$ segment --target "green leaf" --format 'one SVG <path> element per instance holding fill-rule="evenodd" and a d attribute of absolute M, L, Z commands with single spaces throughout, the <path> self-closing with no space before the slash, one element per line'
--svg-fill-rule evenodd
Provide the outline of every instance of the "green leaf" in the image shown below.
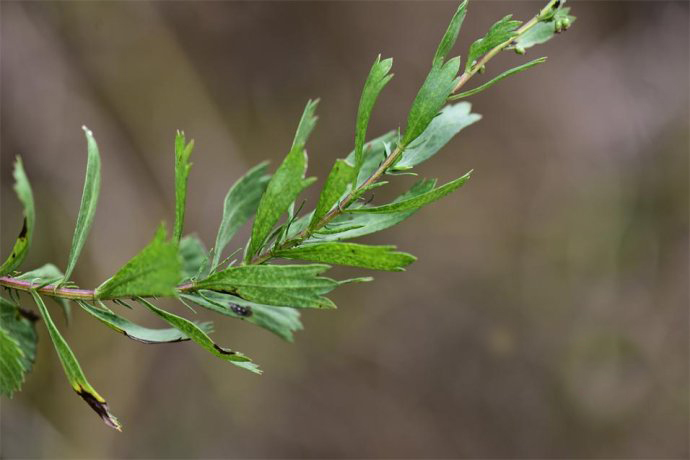
<path fill-rule="evenodd" d="M 153 241 L 128 262 L 113 276 L 96 289 L 95 296 L 99 299 L 108 299 L 124 297 L 147 296 L 174 296 L 176 292 L 176 287 L 181 278 L 181 263 L 178 257 L 177 243 L 166 241 L 166 234 L 165 227 L 161 225 L 156 234 Z"/>
<path fill-rule="evenodd" d="M 545 43 L 555 36 L 558 21 L 566 19 L 572 24 L 576 19 L 576 17 L 569 15 L 570 7 L 565 7 L 557 9 L 551 20 L 540 22 L 516 39 L 516 48 L 519 47 L 526 49 L 538 44 Z"/>
<path fill-rule="evenodd" d="M 196 324 L 186 319 L 161 309 L 157 307 L 145 299 L 137 298 L 140 303 L 174 327 L 176 328 L 193 341 L 217 357 L 238 366 L 255 373 L 260 374 L 261 372 L 256 364 L 252 362 L 248 357 L 239 352 L 224 348 L 218 345 Z"/>
<path fill-rule="evenodd" d="M 358 175 L 357 186 L 361 185 L 365 180 L 375 172 L 378 167 L 386 158 L 386 145 L 391 146 L 397 139 L 399 134 L 395 131 L 390 131 L 385 134 L 365 144 L 364 149 L 364 160 Z M 356 162 L 354 149 L 346 158 L 346 162 L 353 167 Z"/>
<path fill-rule="evenodd" d="M 181 297 L 209 310 L 234 318 L 244 320 L 269 331 L 289 342 L 294 341 L 293 333 L 303 328 L 298 310 L 288 307 L 279 307 L 259 304 L 228 294 L 205 290 L 202 290 L 195 294 L 182 294 Z"/>
<path fill-rule="evenodd" d="M 321 193 L 318 204 L 311 220 L 310 226 L 313 228 L 319 221 L 324 216 L 337 204 L 348 188 L 355 176 L 355 168 L 348 164 L 346 160 L 337 159 L 326 181 L 324 188 Z"/>
<path fill-rule="evenodd" d="M 423 132 L 445 104 L 454 87 L 456 76 L 458 72 L 460 64 L 460 58 L 456 57 L 441 65 L 434 65 L 414 100 L 408 116 L 407 127 L 401 143 L 401 147 L 406 147 Z"/>
<path fill-rule="evenodd" d="M 194 140 L 187 143 L 183 132 L 177 130 L 175 142 L 175 183 L 176 205 L 175 221 L 173 233 L 173 240 L 178 243 L 181 239 L 184 223 L 188 179 L 192 164 L 190 161 L 191 154 L 194 147 Z"/>
<path fill-rule="evenodd" d="M 383 88 L 391 79 L 393 75 L 389 74 L 393 61 L 391 58 L 381 61 L 380 54 L 376 59 L 370 71 L 361 95 L 357 116 L 355 132 L 355 169 L 352 181 L 355 182 L 364 161 L 364 146 L 368 124 L 370 119 L 374 104 Z"/>
<path fill-rule="evenodd" d="M 291 150 L 298 149 L 304 149 L 308 138 L 315 126 L 318 118 L 315 114 L 316 108 L 318 106 L 319 100 L 309 100 L 306 105 L 298 126 L 292 145 Z"/>
<path fill-rule="evenodd" d="M 12 397 L 14 391 L 18 391 L 24 381 L 26 374 L 31 371 L 35 359 L 37 338 L 35 330 L 35 318 L 21 311 L 18 306 L 4 298 L 0 298 L 0 394 Z"/>
<path fill-rule="evenodd" d="M 457 179 L 425 193 L 409 199 L 375 207 L 351 209 L 346 210 L 346 212 L 357 213 L 391 213 L 416 209 L 433 202 L 447 195 L 463 185 L 469 180 L 472 170 L 463 176 Z"/>
<path fill-rule="evenodd" d="M 507 15 L 492 26 L 485 36 L 475 41 L 470 47 L 465 68 L 466 72 L 470 70 L 474 63 L 478 59 L 493 48 L 513 38 L 517 29 L 521 25 L 521 21 L 512 20 L 512 15 Z"/>
<path fill-rule="evenodd" d="M 36 288 L 55 283 L 59 281 L 65 280 L 65 275 L 54 265 L 49 263 L 31 271 L 21 274 L 15 278 L 31 282 Z M 68 325 L 71 321 L 71 306 L 68 299 L 57 297 L 51 297 L 60 305 Z"/>
<path fill-rule="evenodd" d="M 460 104 L 449 105 L 443 108 L 439 114 L 433 119 L 427 128 L 404 152 L 401 158 L 391 170 L 396 171 L 410 169 L 426 160 L 435 154 L 451 140 L 459 131 L 481 119 L 481 116 L 470 112 L 472 106 L 468 103 L 458 103 Z"/>
<path fill-rule="evenodd" d="M 542 57 L 529 62 L 511 69 L 502 73 L 496 77 L 478 87 L 472 89 L 452 96 L 448 99 L 455 100 L 465 98 L 479 93 L 489 88 L 500 81 L 506 78 L 521 72 L 542 63 L 546 61 L 547 57 Z"/>
<path fill-rule="evenodd" d="M 266 190 L 260 201 L 252 230 L 251 239 L 245 254 L 245 260 L 249 261 L 259 252 L 266 242 L 273 228 L 280 218 L 288 209 L 300 193 L 307 187 L 313 183 L 313 179 L 303 179 L 307 166 L 307 155 L 302 146 L 299 142 L 290 152 L 270 180 Z M 301 122 L 299 132 L 303 128 Z"/>
<path fill-rule="evenodd" d="M 326 265 L 313 264 L 315 265 L 252 265 L 232 267 L 212 275 L 206 279 L 196 283 L 197 288 L 223 292 L 235 295 L 246 300 L 262 304 L 280 306 L 287 306 L 299 308 L 335 308 L 333 301 L 321 296 L 337 287 L 337 282 L 330 279 L 318 276 L 330 267 Z"/>
<path fill-rule="evenodd" d="M 23 207 L 24 218 L 22 228 L 18 236 L 11 253 L 0 268 L 0 276 L 10 273 L 22 263 L 29 250 L 33 234 L 35 223 L 35 211 L 32 190 L 25 172 L 23 166 L 21 159 L 17 157 L 14 168 L 14 176 L 15 182 L 14 189 Z"/>
<path fill-rule="evenodd" d="M 83 398 L 108 426 L 121 431 L 121 426 L 116 417 L 111 414 L 104 398 L 98 394 L 94 388 L 90 385 L 82 371 L 80 366 L 74 354 L 67 343 L 61 335 L 54 323 L 42 299 L 36 291 L 30 291 L 43 317 L 50 336 L 69 382 L 76 393 Z"/>
<path fill-rule="evenodd" d="M 216 239 L 212 265 L 214 271 L 221 260 L 222 251 L 231 240 L 235 234 L 257 211 L 260 200 L 266 189 L 270 176 L 265 175 L 268 163 L 264 162 L 254 167 L 232 186 L 225 197 L 223 215 Z"/>
<path fill-rule="evenodd" d="M 76 302 L 86 311 L 117 332 L 122 334 L 136 341 L 149 344 L 153 344 L 177 342 L 189 340 L 189 338 L 177 328 L 157 329 L 147 328 L 136 324 L 112 312 L 104 310 L 83 301 Z M 197 324 L 200 329 L 206 333 L 212 332 L 213 328 L 211 321 Z"/>
<path fill-rule="evenodd" d="M 345 227 L 349 226 L 354 228 L 344 229 L 336 234 L 319 233 L 318 237 L 313 237 L 305 241 L 314 242 L 340 240 L 352 239 L 380 231 L 393 226 L 399 223 L 419 210 L 414 208 L 413 210 L 382 214 L 343 214 L 334 219 L 329 226 L 335 225 Z M 433 189 L 437 180 L 430 179 L 428 180 L 420 180 L 407 192 L 393 202 L 400 202 L 421 195 Z"/>
<path fill-rule="evenodd" d="M 404 267 L 415 261 L 416 257 L 406 253 L 394 251 L 395 246 L 371 246 L 359 244 L 331 242 L 325 243 L 307 244 L 290 249 L 280 250 L 275 253 L 276 257 L 351 266 L 388 271 L 404 271 Z"/>
<path fill-rule="evenodd" d="M 209 261 L 209 255 L 202 242 L 195 235 L 187 235 L 181 239 L 179 247 L 179 254 L 181 261 L 182 272 L 184 281 L 207 276 L 210 270 Z"/>
<path fill-rule="evenodd" d="M 440 65 L 444 62 L 445 58 L 455 44 L 461 27 L 466 15 L 467 9 L 467 0 L 464 0 L 459 6 L 451 20 L 449 25 L 438 47 L 434 57 L 433 64 L 435 66 Z"/>
<path fill-rule="evenodd" d="M 69 280 L 71 276 L 87 238 L 94 218 L 100 192 L 101 174 L 101 163 L 98 146 L 91 131 L 85 125 L 83 128 L 87 141 L 87 164 L 84 185 L 80 207 L 69 256 L 67 266 L 64 277 L 65 281 Z"/>

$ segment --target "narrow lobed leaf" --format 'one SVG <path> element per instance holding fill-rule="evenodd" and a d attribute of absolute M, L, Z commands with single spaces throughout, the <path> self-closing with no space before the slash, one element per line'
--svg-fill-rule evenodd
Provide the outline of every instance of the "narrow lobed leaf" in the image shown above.
<path fill-rule="evenodd" d="M 175 194 L 176 198 L 175 217 L 175 222 L 173 232 L 173 240 L 178 243 L 181 238 L 184 224 L 187 189 L 188 179 L 192 164 L 191 165 L 190 159 L 194 146 L 194 139 L 187 143 L 183 132 L 177 130 L 175 142 Z"/>
<path fill-rule="evenodd" d="M 394 171 L 407 170 L 425 161 L 435 154 L 449 142 L 458 132 L 481 119 L 481 115 L 470 112 L 471 106 L 468 102 L 445 106 L 438 115 L 431 122 L 422 134 L 411 144 L 406 149 L 401 158 L 391 170 Z"/>
<path fill-rule="evenodd" d="M 22 274 L 16 277 L 18 279 L 28 281 L 37 288 L 50 284 L 52 284 L 66 279 L 65 275 L 54 265 L 49 263 L 31 271 Z M 71 306 L 69 300 L 61 297 L 51 297 L 60 305 L 68 325 L 71 321 Z"/>
<path fill-rule="evenodd" d="M 137 298 L 138 302 L 180 331 L 187 337 L 217 357 L 245 369 L 258 374 L 261 373 L 257 365 L 242 353 L 225 348 L 218 345 L 196 324 L 186 319 L 166 311 L 157 307 L 147 300 L 142 298 Z"/>
<path fill-rule="evenodd" d="M 364 146 L 364 160 L 359 170 L 357 186 L 361 185 L 370 176 L 375 172 L 378 167 L 386 158 L 386 147 L 396 142 L 399 137 L 397 131 L 390 131 L 385 134 L 368 142 Z M 346 158 L 347 163 L 352 166 L 356 165 L 355 151 L 353 150 Z"/>
<path fill-rule="evenodd" d="M 252 230 L 251 238 L 245 253 L 245 261 L 250 261 L 265 245 L 270 234 L 282 215 L 287 211 L 300 193 L 307 187 L 313 183 L 313 179 L 303 179 L 307 168 L 307 158 L 303 142 L 313 126 L 314 121 L 313 112 L 316 103 L 310 100 L 300 123 L 293 147 L 268 183 L 266 190 L 260 200 Z"/>
<path fill-rule="evenodd" d="M 346 160 L 337 159 L 327 178 L 324 188 L 321 193 L 317 207 L 311 219 L 310 227 L 314 227 L 338 202 L 348 189 L 348 185 L 355 179 L 355 168 L 349 165 Z"/>
<path fill-rule="evenodd" d="M 181 263 L 178 257 L 178 248 L 175 242 L 166 241 L 166 233 L 165 226 L 161 224 L 152 242 L 143 249 L 120 269 L 116 274 L 98 287 L 95 292 L 95 297 L 102 300 L 125 297 L 146 296 L 174 296 L 176 292 L 176 287 L 181 278 Z"/>
<path fill-rule="evenodd" d="M 187 336 L 177 328 L 155 329 L 144 327 L 134 323 L 110 311 L 103 310 L 84 301 L 77 301 L 78 304 L 87 312 L 117 332 L 122 334 L 131 339 L 140 342 L 148 344 L 154 344 L 178 342 L 190 340 Z M 212 323 L 208 322 L 197 323 L 197 326 L 206 333 L 212 332 L 213 328 Z"/>
<path fill-rule="evenodd" d="M 374 104 L 383 88 L 391 79 L 393 75 L 389 73 L 393 62 L 392 57 L 381 61 L 380 54 L 376 59 L 367 78 L 360 100 L 357 116 L 355 132 L 355 169 L 352 181 L 355 184 L 364 160 L 364 146 L 368 124 L 370 119 Z"/>
<path fill-rule="evenodd" d="M 78 215 L 67 265 L 64 276 L 64 281 L 68 281 L 71 276 L 89 233 L 95 214 L 100 191 L 101 177 L 101 161 L 98 146 L 92 132 L 86 126 L 82 126 L 87 140 L 87 163 L 83 190 L 80 207 Z"/>
<path fill-rule="evenodd" d="M 202 290 L 194 294 L 182 294 L 181 297 L 211 311 L 234 318 L 244 320 L 269 331 L 289 342 L 293 341 L 295 331 L 303 329 L 299 311 L 293 308 L 264 305 L 248 301 L 239 297 L 228 294 L 205 290 Z"/>
<path fill-rule="evenodd" d="M 32 191 L 22 163 L 21 158 L 17 157 L 14 167 L 14 176 L 15 182 L 14 189 L 23 207 L 23 213 L 24 215 L 23 224 L 12 251 L 0 268 L 0 276 L 10 273 L 20 266 L 27 254 L 31 244 L 35 223 L 35 209 Z"/>
<path fill-rule="evenodd" d="M 314 128 L 318 119 L 315 112 L 319 102 L 319 98 L 315 100 L 309 100 L 307 103 L 302 116 L 298 125 L 291 149 L 292 150 L 296 148 L 300 149 L 304 149 L 307 140 Z"/>
<path fill-rule="evenodd" d="M 337 285 L 336 281 L 318 276 L 328 269 L 328 265 L 312 264 L 314 265 L 252 265 L 232 267 L 214 274 L 195 284 L 196 288 L 223 292 L 235 295 L 249 301 L 267 305 L 284 306 L 299 308 L 335 308 L 333 302 L 321 295 L 333 290 Z"/>
<path fill-rule="evenodd" d="M 441 65 L 457 40 L 458 35 L 466 15 L 468 1 L 464 0 L 459 6 L 452 18 L 446 32 L 445 32 L 434 56 L 433 63 L 434 66 Z"/>
<path fill-rule="evenodd" d="M 446 102 L 453 89 L 460 64 L 460 58 L 456 57 L 441 65 L 434 65 L 416 96 L 409 113 L 406 131 L 401 142 L 401 149 L 407 146 L 414 140 L 423 133 L 433 119 L 439 112 Z"/>
<path fill-rule="evenodd" d="M 546 61 L 547 57 L 542 57 L 508 70 L 487 82 L 475 88 L 455 95 L 450 96 L 449 100 L 456 100 L 468 97 L 479 93 L 491 87 L 502 80 L 513 75 L 517 74 Z"/>
<path fill-rule="evenodd" d="M 416 257 L 406 253 L 394 251 L 395 246 L 373 246 L 351 243 L 330 242 L 326 243 L 307 244 L 293 248 L 277 251 L 275 257 L 304 260 L 308 261 L 350 266 L 387 271 L 404 271 L 404 267 L 415 261 Z"/>
<path fill-rule="evenodd" d="M 231 240 L 235 234 L 257 211 L 260 200 L 266 189 L 270 176 L 266 175 L 268 163 L 264 162 L 254 167 L 231 187 L 225 198 L 222 220 L 218 232 L 213 253 L 212 270 L 216 269 L 221 260 L 222 251 Z"/>
<path fill-rule="evenodd" d="M 345 212 L 356 213 L 390 213 L 418 209 L 443 197 L 454 191 L 466 183 L 470 178 L 472 170 L 463 176 L 457 179 L 425 193 L 409 199 L 375 207 L 350 209 Z"/>
<path fill-rule="evenodd" d="M 206 277 L 210 271 L 210 267 L 209 254 L 201 241 L 196 235 L 187 235 L 181 239 L 179 247 L 179 255 L 181 262 L 183 281 L 187 281 L 192 279 L 196 279 L 200 277 Z"/>
<path fill-rule="evenodd" d="M 466 72 L 470 70 L 476 60 L 493 48 L 509 40 L 515 36 L 515 33 L 522 23 L 516 20 L 512 20 L 512 15 L 507 15 L 492 26 L 485 36 L 475 41 L 470 47 L 465 68 Z"/>
<path fill-rule="evenodd" d="M 36 291 L 30 291 L 37 305 L 44 320 L 55 349 L 61 362 L 66 375 L 70 384 L 76 393 L 83 398 L 108 426 L 121 431 L 121 426 L 116 417 L 111 414 L 104 398 L 97 393 L 87 380 L 73 352 L 56 327 L 42 299 Z"/>

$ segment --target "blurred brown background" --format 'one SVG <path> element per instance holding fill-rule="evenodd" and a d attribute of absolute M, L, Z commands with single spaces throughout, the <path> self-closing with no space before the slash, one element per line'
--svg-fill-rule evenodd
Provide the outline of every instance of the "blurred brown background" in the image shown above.
<path fill-rule="evenodd" d="M 549 62 L 472 99 L 483 120 L 462 132 L 441 154 L 417 168 L 420 175 L 449 180 L 474 167 L 474 179 L 459 192 L 427 208 L 399 226 L 363 241 L 396 244 L 420 257 L 405 273 L 377 273 L 374 284 L 344 286 L 333 294 L 339 311 L 303 313 L 305 328 L 291 345 L 247 324 L 216 318 L 216 340 L 250 354 L 266 372 L 259 378 L 220 361 L 191 344 L 148 346 L 127 340 L 78 311 L 70 328 L 59 322 L 88 376 L 126 427 L 122 434 L 108 429 L 70 389 L 42 324 L 38 361 L 21 394 L 2 402 L 2 454 L 3 458 L 382 457 L 607 457 L 688 458 L 688 103 L 688 4 L 684 2 L 572 2 L 578 20 L 571 30 L 546 45 L 529 50 L 527 58 L 549 55 Z M 34 188 L 39 223 L 25 269 L 51 261 L 65 267 L 81 193 L 86 151 L 80 125 L 89 125 L 99 141 L 103 162 L 102 192 L 94 226 L 74 277 L 81 286 L 95 287 L 149 241 L 160 220 L 173 220 L 173 135 L 178 127 L 197 140 L 185 228 L 212 244 L 227 188 L 252 165 L 269 158 L 275 167 L 286 153 L 306 99 L 321 96 L 319 124 L 308 145 L 311 173 L 323 179 L 335 158 L 351 151 L 356 107 L 370 65 L 378 53 L 395 58 L 394 77 L 375 110 L 369 133 L 375 135 L 404 123 L 411 100 L 429 68 L 434 49 L 455 8 L 455 2 L 1 2 L 2 252 L 6 254 L 16 235 L 22 213 L 11 189 L 11 163 L 21 153 Z M 473 2 L 455 52 L 460 53 L 494 21 L 508 12 L 527 20 L 541 2 Z M 375 197 L 379 203 L 408 187 L 412 179 L 403 176 Z M 506 53 L 488 67 L 490 76 L 526 58 Z M 140 310 L 129 316 L 151 325 L 159 324 Z M 319 187 L 306 194 L 313 207 Z M 235 244 L 246 242 L 246 228 Z"/>

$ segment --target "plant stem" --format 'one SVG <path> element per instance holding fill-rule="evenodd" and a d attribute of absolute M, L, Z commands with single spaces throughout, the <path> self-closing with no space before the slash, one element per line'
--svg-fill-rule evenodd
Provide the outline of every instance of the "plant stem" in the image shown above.
<path fill-rule="evenodd" d="M 321 229 L 337 217 L 368 187 L 379 180 L 391 165 L 392 166 L 405 149 L 407 145 L 398 145 L 394 150 L 368 179 L 342 199 L 334 208 L 321 218 L 317 224 L 309 227 L 299 233 L 294 237 L 278 246 L 278 249 L 286 249 L 294 246 L 308 238 L 317 230 Z M 484 56 L 461 75 L 452 91 L 451 95 L 457 92 L 488 62 L 499 53 L 512 44 L 514 40 L 525 33 L 537 24 L 556 7 L 560 4 L 560 0 L 550 0 L 545 7 L 540 10 L 538 14 L 521 26 L 511 38 L 489 50 Z M 252 259 L 251 264 L 260 264 L 264 263 L 272 258 L 274 249 L 270 249 Z"/>

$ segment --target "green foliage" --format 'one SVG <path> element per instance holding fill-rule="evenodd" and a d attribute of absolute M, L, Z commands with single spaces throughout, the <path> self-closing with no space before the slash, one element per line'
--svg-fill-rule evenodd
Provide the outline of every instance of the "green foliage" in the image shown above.
<path fill-rule="evenodd" d="M 138 301 L 152 312 L 160 317 L 187 337 L 217 357 L 224 360 L 255 373 L 262 373 L 258 368 L 249 358 L 238 352 L 218 345 L 213 341 L 209 337 L 200 326 L 186 319 L 159 308 L 143 298 L 139 298 Z"/>
<path fill-rule="evenodd" d="M 325 265 L 316 264 L 312 265 L 250 265 L 230 268 L 212 275 L 204 280 L 197 282 L 195 287 L 232 294 L 247 300 L 261 304 L 302 308 L 335 308 L 334 304 L 322 295 L 331 291 L 337 286 L 337 282 L 330 279 L 318 276 L 331 267 Z"/>
<path fill-rule="evenodd" d="M 74 269 L 79 256 L 87 238 L 94 218 L 100 190 L 101 176 L 101 162 L 98 147 L 92 132 L 84 126 L 83 129 L 85 133 L 87 141 L 87 163 L 85 180 L 79 212 L 73 238 L 67 266 L 64 276 L 65 281 L 69 280 Z"/>
<path fill-rule="evenodd" d="M 177 328 L 155 329 L 144 327 L 136 324 L 112 312 L 92 305 L 84 301 L 77 301 L 77 303 L 87 312 L 117 332 L 122 334 L 136 341 L 149 344 L 168 343 L 189 340 L 187 336 Z M 197 323 L 197 325 L 203 332 L 208 334 L 213 331 L 212 323 L 208 322 Z"/>
<path fill-rule="evenodd" d="M 17 305 L 1 297 L 0 299 L 0 395 L 12 397 L 13 393 L 21 388 L 27 373 L 31 371 L 35 359 L 37 338 L 33 318 L 20 310 Z"/>
<path fill-rule="evenodd" d="M 112 277 L 97 288 L 94 296 L 99 299 L 108 299 L 124 297 L 147 296 L 173 296 L 176 292 L 176 287 L 181 277 L 181 263 L 178 256 L 178 249 L 175 243 L 166 241 L 166 231 L 164 225 L 161 225 L 156 233 L 153 241 L 128 262 Z"/>
<path fill-rule="evenodd" d="M 542 57 L 518 66 L 517 66 L 502 73 L 496 77 L 477 87 L 450 97 L 451 100 L 455 100 L 465 98 L 482 92 L 502 80 L 513 75 L 517 74 L 546 61 L 547 57 Z"/>
<path fill-rule="evenodd" d="M 306 141 L 316 125 L 317 100 L 307 102 L 288 154 L 272 176 L 267 175 L 267 163 L 259 164 L 234 183 L 225 196 L 219 229 L 211 253 L 197 236 L 183 236 L 187 190 L 193 141 L 187 142 L 181 130 L 175 136 L 175 220 L 170 241 L 162 224 L 151 242 L 96 289 L 79 289 L 70 279 L 93 222 L 100 189 L 100 155 L 93 135 L 86 127 L 87 163 L 83 194 L 65 275 L 52 263 L 24 273 L 16 272 L 28 252 L 35 226 L 34 198 L 20 159 L 14 165 L 14 187 L 24 211 L 23 227 L 9 257 L 0 267 L 0 285 L 7 289 L 10 301 L 0 297 L 0 394 L 10 396 L 19 389 L 36 356 L 35 313 L 19 306 L 19 291 L 31 293 L 72 387 L 110 427 L 121 429 L 102 397 L 88 383 L 74 355 L 51 318 L 42 297 L 50 297 L 59 302 L 69 320 L 71 300 L 110 329 L 146 345 L 191 340 L 215 356 L 254 373 L 260 373 L 258 366 L 242 353 L 219 346 L 211 337 L 212 323 L 187 320 L 154 304 L 151 298 L 166 297 L 181 301 L 195 313 L 193 306 L 258 326 L 289 342 L 302 327 L 300 309 L 335 309 L 335 304 L 324 296 L 340 285 L 371 280 L 363 277 L 339 281 L 322 276 L 331 264 L 377 270 L 402 271 L 416 258 L 389 245 L 373 246 L 344 241 L 375 233 L 400 223 L 425 206 L 453 192 L 466 183 L 471 173 L 438 187 L 436 179 L 420 179 L 406 192 L 388 204 L 371 204 L 367 197 L 377 188 L 388 184 L 385 176 L 414 175 L 413 168 L 435 155 L 466 127 L 480 120 L 467 101 L 447 106 L 449 100 L 468 97 L 485 90 L 501 80 L 545 61 L 541 58 L 510 69 L 474 89 L 459 91 L 497 53 L 510 49 L 521 52 L 569 28 L 574 20 L 561 0 L 551 0 L 525 26 L 507 16 L 492 26 L 488 33 L 471 45 L 464 72 L 460 76 L 460 57 L 447 58 L 455 44 L 467 11 L 467 0 L 458 6 L 434 54 L 431 69 L 412 103 L 404 132 L 397 128 L 366 142 L 369 122 L 378 96 L 391 77 L 392 59 L 376 59 L 364 84 L 356 119 L 353 150 L 344 160 L 338 159 L 332 167 L 314 210 L 303 210 L 297 198 L 315 179 L 306 177 L 307 167 Z M 161 329 L 139 326 L 105 304 L 111 300 L 113 309 L 129 307 L 132 299 L 171 326 Z M 241 247 L 224 259 L 224 249 L 231 244 L 239 229 L 253 218 L 251 235 L 240 261 L 232 259 Z M 276 258 L 311 262 L 292 265 L 277 264 Z"/>
<path fill-rule="evenodd" d="M 280 218 L 291 206 L 299 194 L 307 187 L 313 183 L 315 179 L 304 179 L 307 167 L 307 157 L 304 144 L 316 121 L 313 114 L 316 106 L 316 102 L 309 101 L 306 107 L 298 128 L 292 148 L 281 165 L 270 180 L 264 193 L 261 198 L 252 230 L 252 236 L 245 255 L 245 261 L 250 261 L 262 248 L 271 233 L 273 228 Z"/>
<path fill-rule="evenodd" d="M 17 157 L 14 168 L 14 174 L 15 184 L 14 189 L 23 207 L 24 218 L 22 227 L 15 243 L 12 251 L 0 268 L 0 275 L 4 275 L 10 273 L 18 267 L 23 261 L 27 254 L 30 247 L 35 225 L 35 210 L 32 190 L 25 172 L 23 166 L 21 159 Z"/>
<path fill-rule="evenodd" d="M 179 243 L 183 231 L 188 179 L 191 168 L 190 158 L 194 145 L 193 139 L 188 143 L 186 143 L 184 132 L 178 131 L 176 135 L 175 144 L 175 193 L 176 197 L 175 216 L 175 221 L 173 233 L 173 240 Z"/>
<path fill-rule="evenodd" d="M 356 180 L 364 160 L 364 146 L 368 124 L 375 102 L 384 86 L 390 81 L 393 75 L 389 73 L 393 62 L 392 58 L 381 61 L 380 54 L 376 59 L 371 69 L 363 90 L 360 100 L 357 116 L 355 132 L 355 169 L 352 175 L 353 184 Z"/>
<path fill-rule="evenodd" d="M 493 25 L 485 36 L 475 41 L 470 47 L 466 63 L 465 70 L 470 70 L 475 61 L 493 48 L 512 39 L 516 35 L 516 31 L 521 24 L 521 21 L 512 20 L 512 15 L 507 15 Z"/>
<path fill-rule="evenodd" d="M 42 299 L 36 291 L 30 291 L 33 297 L 43 318 L 54 346 L 69 382 L 75 392 L 85 400 L 89 405 L 102 419 L 107 425 L 120 431 L 121 426 L 116 417 L 111 414 L 104 398 L 97 393 L 87 380 L 73 352 L 56 327 Z"/>
<path fill-rule="evenodd" d="M 330 242 L 304 245 L 294 248 L 275 251 L 275 257 L 327 263 L 388 271 L 404 271 L 404 267 L 415 261 L 416 257 L 406 253 L 394 252 L 395 246 L 370 246 L 352 243 Z"/>
<path fill-rule="evenodd" d="M 259 203 L 271 176 L 266 175 L 268 163 L 264 162 L 251 169 L 246 175 L 241 178 L 231 187 L 226 196 L 224 202 L 223 215 L 216 239 L 211 267 L 215 269 L 219 264 L 222 251 L 232 239 L 237 231 L 256 213 Z M 295 138 L 296 142 L 300 139 Z"/>

